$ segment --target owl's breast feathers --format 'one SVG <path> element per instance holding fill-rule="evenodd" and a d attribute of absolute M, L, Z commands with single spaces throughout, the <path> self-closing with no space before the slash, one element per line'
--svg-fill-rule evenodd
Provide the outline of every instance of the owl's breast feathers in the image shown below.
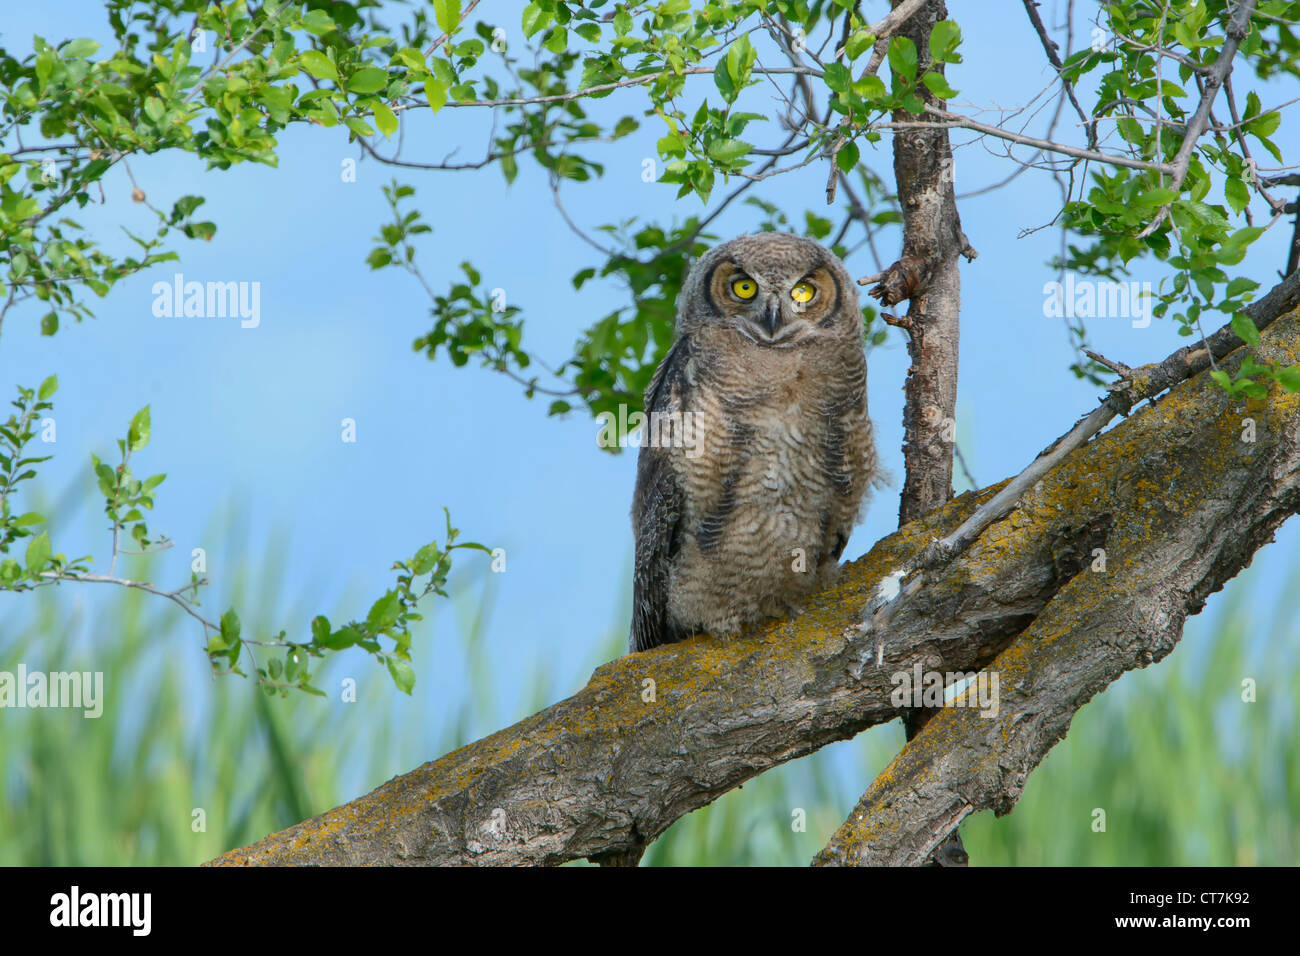
<path fill-rule="evenodd" d="M 631 650 L 640 650 L 681 639 L 698 630 L 729 634 L 762 618 L 786 613 L 833 575 L 877 465 L 866 406 L 866 361 L 858 340 L 830 341 L 811 348 L 782 350 L 737 343 L 733 331 L 707 329 L 679 339 L 658 369 L 646 396 L 647 436 L 670 434 L 679 439 L 662 446 L 642 444 L 632 516 L 636 543 Z M 675 430 L 654 428 L 655 413 L 673 422 Z"/>

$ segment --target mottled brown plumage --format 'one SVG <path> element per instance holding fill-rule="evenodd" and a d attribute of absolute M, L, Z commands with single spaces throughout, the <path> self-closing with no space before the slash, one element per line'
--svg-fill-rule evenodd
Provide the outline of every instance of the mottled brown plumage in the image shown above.
<path fill-rule="evenodd" d="M 831 579 L 878 467 L 867 408 L 862 316 L 855 286 L 840 260 L 815 242 L 789 234 L 761 233 L 737 238 L 710 250 L 695 264 L 680 292 L 677 314 L 677 339 L 657 370 L 645 399 L 649 434 L 667 440 L 641 446 L 632 515 L 636 546 L 630 651 L 643 650 L 702 631 L 728 635 L 757 620 L 789 613 Z M 672 428 L 654 428 L 654 414 L 672 416 Z"/>

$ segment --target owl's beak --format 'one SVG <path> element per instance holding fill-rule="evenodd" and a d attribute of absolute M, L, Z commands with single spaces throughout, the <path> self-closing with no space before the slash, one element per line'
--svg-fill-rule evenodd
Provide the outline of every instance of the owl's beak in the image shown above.
<path fill-rule="evenodd" d="M 782 324 L 782 320 L 779 301 L 776 295 L 768 295 L 763 316 L 762 325 L 769 337 L 774 337 Z"/>

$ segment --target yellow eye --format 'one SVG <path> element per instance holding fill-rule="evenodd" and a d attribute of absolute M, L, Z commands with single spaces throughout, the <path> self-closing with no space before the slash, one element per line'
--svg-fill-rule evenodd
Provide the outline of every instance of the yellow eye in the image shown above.
<path fill-rule="evenodd" d="M 746 278 L 736 278 L 731 285 L 731 290 L 738 298 L 746 300 L 753 298 L 756 294 L 757 290 L 757 286 L 753 279 Z"/>
<path fill-rule="evenodd" d="M 801 281 L 794 286 L 791 291 L 791 297 L 795 302 L 802 303 L 810 302 L 814 298 L 815 292 L 815 288 L 809 283 L 805 281 Z"/>

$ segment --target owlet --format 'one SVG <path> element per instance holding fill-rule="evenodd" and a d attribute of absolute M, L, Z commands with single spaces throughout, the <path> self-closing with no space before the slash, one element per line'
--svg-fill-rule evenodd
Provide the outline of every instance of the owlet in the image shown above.
<path fill-rule="evenodd" d="M 647 393 L 632 517 L 635 539 L 634 598 L 629 647 L 635 652 L 682 639 L 694 633 L 733 634 L 750 623 L 795 611 L 806 597 L 830 582 L 878 468 L 867 404 L 863 319 L 855 286 L 839 259 L 816 242 L 789 234 L 761 233 L 736 238 L 713 248 L 695 264 L 681 290 L 677 311 L 677 339 L 656 371 Z"/>

